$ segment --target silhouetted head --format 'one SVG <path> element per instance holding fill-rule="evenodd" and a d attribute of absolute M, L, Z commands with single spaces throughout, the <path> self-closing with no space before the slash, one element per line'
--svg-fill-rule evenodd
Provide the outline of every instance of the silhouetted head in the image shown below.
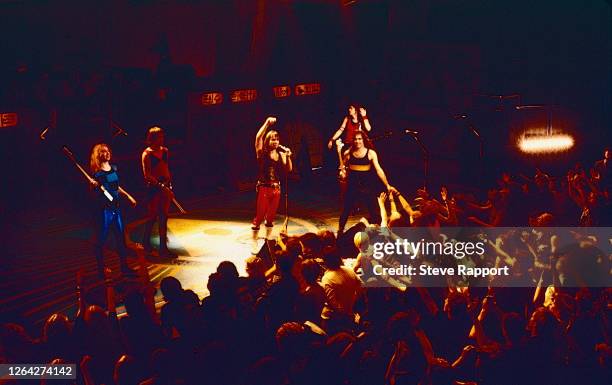
<path fill-rule="evenodd" d="M 304 261 L 301 265 L 301 273 L 304 279 L 307 284 L 312 285 L 316 284 L 322 272 L 321 266 L 314 260 L 310 259 Z"/>
<path fill-rule="evenodd" d="M 342 261 L 340 253 L 336 247 L 328 247 L 323 250 L 323 260 L 325 267 L 331 270 L 335 270 L 339 269 L 342 265 Z"/>
<path fill-rule="evenodd" d="M 161 291 L 165 299 L 169 301 L 179 300 L 182 295 L 183 289 L 181 284 L 179 280 L 174 277 L 170 276 L 162 279 L 160 286 Z"/>
<path fill-rule="evenodd" d="M 48 317 L 43 327 L 42 340 L 48 343 L 57 344 L 68 343 L 72 330 L 72 326 L 67 316 L 62 314 L 56 313 Z"/>

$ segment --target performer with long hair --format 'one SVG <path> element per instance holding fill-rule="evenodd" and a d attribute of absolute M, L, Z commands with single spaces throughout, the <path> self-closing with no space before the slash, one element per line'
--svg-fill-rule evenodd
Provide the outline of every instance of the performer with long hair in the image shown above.
<path fill-rule="evenodd" d="M 135 272 L 129 268 L 126 258 L 126 248 L 123 219 L 119 205 L 119 199 L 120 195 L 125 196 L 133 207 L 137 204 L 136 200 L 126 191 L 119 184 L 119 177 L 116 165 L 110 165 L 112 154 L 110 147 L 102 142 L 94 146 L 91 152 L 90 159 L 90 168 L 94 180 L 90 183 L 94 187 L 102 186 L 112 197 L 112 201 L 107 198 L 99 188 L 96 195 L 97 206 L 96 214 L 97 232 L 97 237 L 95 245 L 95 253 L 97 261 L 98 272 L 101 278 L 104 278 L 103 248 L 111 228 L 115 233 L 115 237 L 119 254 L 121 271 L 125 274 L 131 274 Z"/>
<path fill-rule="evenodd" d="M 364 131 L 369 132 L 373 129 L 368 118 L 366 109 L 363 107 L 358 108 L 356 104 L 352 104 L 348 106 L 348 114 L 344 118 L 340 126 L 330 139 L 328 143 L 328 148 L 331 149 L 335 141 L 344 133 L 345 135 L 343 141 L 346 146 L 350 146 L 352 143 L 356 133 Z"/>
<path fill-rule="evenodd" d="M 397 191 L 394 187 L 389 184 L 384 171 L 379 163 L 377 153 L 369 147 L 367 137 L 364 132 L 357 132 L 354 136 L 351 147 L 344 154 L 342 167 L 347 174 L 348 181 L 347 186 L 347 190 L 344 197 L 343 208 L 339 220 L 339 228 L 338 235 L 342 234 L 352 208 L 358 201 L 362 201 L 368 209 L 370 223 L 380 224 L 381 219 L 377 201 L 377 197 L 376 182 L 374 176 L 374 171 L 389 193 L 396 193 Z"/>
<path fill-rule="evenodd" d="M 259 168 L 257 186 L 257 203 L 256 214 L 252 222 L 253 238 L 255 241 L 258 236 L 260 228 L 260 224 L 265 221 L 266 233 L 266 239 L 270 236 L 280 199 L 281 195 L 281 179 L 284 174 L 292 171 L 292 166 L 291 153 L 290 149 L 280 145 L 280 140 L 278 131 L 268 129 L 277 122 L 275 117 L 268 117 L 258 131 L 255 138 L 255 148 L 257 160 Z"/>
<path fill-rule="evenodd" d="M 148 147 L 143 151 L 141 159 L 144 178 L 147 188 L 147 215 L 143 239 L 143 245 L 146 253 L 152 253 L 151 239 L 153 224 L 158 221 L 159 237 L 159 256 L 163 258 L 176 258 L 177 256 L 168 249 L 167 225 L 169 208 L 173 197 L 171 178 L 171 174 L 169 168 L 169 152 L 168 148 L 164 146 L 164 132 L 162 128 L 155 126 L 148 129 L 146 140 Z"/>

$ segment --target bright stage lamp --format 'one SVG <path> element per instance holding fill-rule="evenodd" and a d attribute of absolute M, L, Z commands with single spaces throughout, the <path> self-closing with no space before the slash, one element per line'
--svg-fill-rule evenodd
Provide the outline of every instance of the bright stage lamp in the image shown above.
<path fill-rule="evenodd" d="M 568 150 L 574 146 L 574 139 L 571 135 L 562 133 L 532 133 L 525 133 L 518 139 L 517 144 L 520 150 L 525 153 L 532 154 L 545 154 L 563 152 Z"/>

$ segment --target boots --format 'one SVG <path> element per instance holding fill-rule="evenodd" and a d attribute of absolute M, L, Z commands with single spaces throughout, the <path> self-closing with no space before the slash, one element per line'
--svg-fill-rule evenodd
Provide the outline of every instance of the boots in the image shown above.
<path fill-rule="evenodd" d="M 252 233 L 252 243 L 251 254 L 256 255 L 258 252 L 258 241 L 259 233 L 260 229 L 259 226 L 253 226 L 251 227 Z"/>
<path fill-rule="evenodd" d="M 272 239 L 271 237 L 273 229 L 273 226 L 270 226 L 266 225 L 265 227 L 266 233 L 265 238 L 266 240 L 270 240 Z"/>

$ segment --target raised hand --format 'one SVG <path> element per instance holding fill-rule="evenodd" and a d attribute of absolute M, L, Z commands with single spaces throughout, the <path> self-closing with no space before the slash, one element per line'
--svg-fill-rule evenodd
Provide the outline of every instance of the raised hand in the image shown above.
<path fill-rule="evenodd" d="M 367 116 L 367 112 L 365 108 L 364 107 L 360 107 L 359 110 L 359 112 L 362 117 L 366 117 Z"/>
<path fill-rule="evenodd" d="M 443 185 L 440 192 L 442 200 L 445 201 L 447 200 L 448 192 L 447 188 L 444 186 Z"/>
<path fill-rule="evenodd" d="M 387 201 L 388 196 L 386 192 L 381 192 L 379 196 L 378 197 L 379 202 L 383 203 Z"/>

